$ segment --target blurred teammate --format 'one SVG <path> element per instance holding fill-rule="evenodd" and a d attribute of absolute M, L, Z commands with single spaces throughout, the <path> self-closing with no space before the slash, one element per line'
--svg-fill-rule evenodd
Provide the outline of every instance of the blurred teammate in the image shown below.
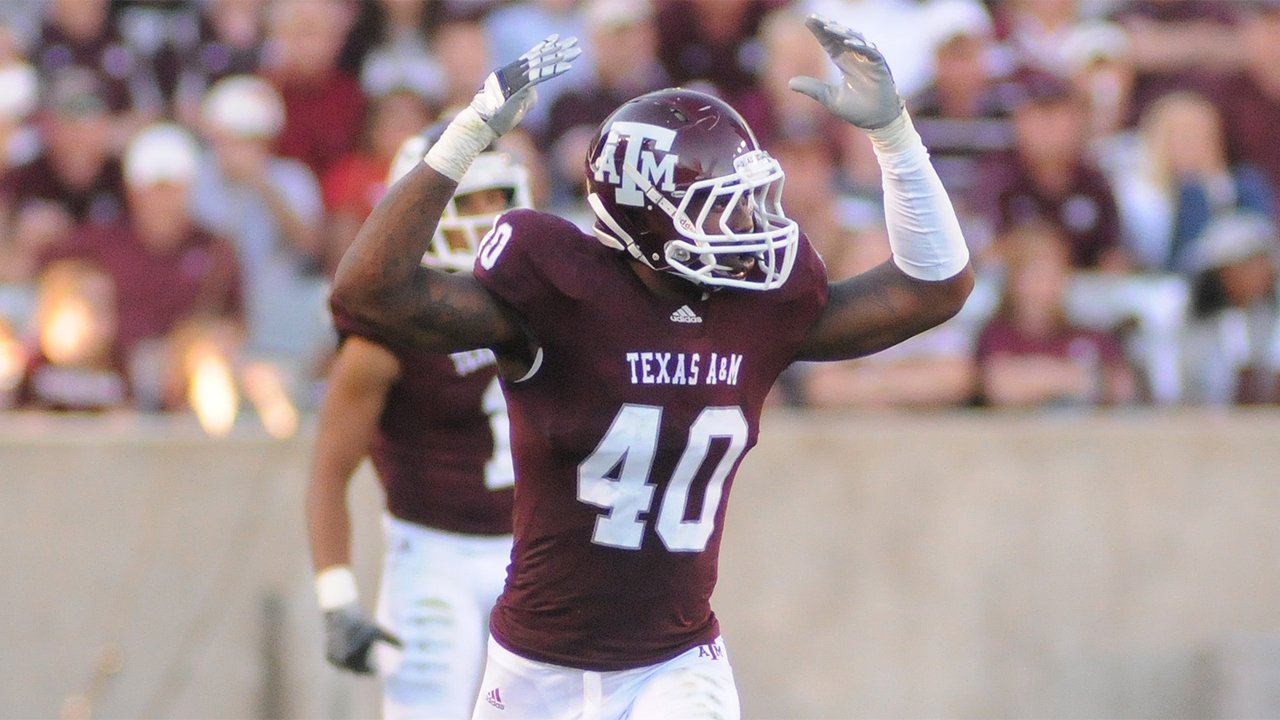
<path fill-rule="evenodd" d="M 624 104 L 604 121 L 587 157 L 589 200 L 597 219 L 593 238 L 561 218 L 529 210 L 506 212 L 481 244 L 473 276 L 419 269 L 416 261 L 473 158 L 496 137 L 514 127 L 533 98 L 532 85 L 567 71 L 577 49 L 554 36 L 494 74 L 424 158 L 377 206 L 339 267 L 332 300 L 354 316 L 416 347 L 444 352 L 484 346 L 495 350 L 509 408 L 517 481 L 514 560 L 491 620 L 487 667 L 473 718 L 570 719 L 739 718 L 733 675 L 710 603 L 729 488 L 745 451 L 756 442 L 764 399 L 779 373 L 795 359 L 828 360 L 871 354 L 937 324 L 957 312 L 973 286 L 967 251 L 955 215 L 878 51 L 855 32 L 813 16 L 807 24 L 844 75 L 840 84 L 795 77 L 790 84 L 870 135 L 882 168 L 893 259 L 849 280 L 829 284 L 820 258 L 779 205 L 782 171 L 734 110 L 710 95 L 676 88 L 649 93 Z"/>
<path fill-rule="evenodd" d="M 383 672 L 385 718 L 465 718 L 470 716 L 484 659 L 489 613 L 502 584 L 510 554 L 513 472 L 510 457 L 506 408 L 496 377 L 493 354 L 486 349 L 449 353 L 416 350 L 339 311 L 334 318 L 342 339 L 321 412 L 308 496 L 308 519 L 319 603 L 326 616 L 327 656 L 335 665 L 358 673 Z M 502 210 L 530 205 L 525 170 L 503 152 L 482 152 L 463 178 L 423 258 L 424 264 L 445 271 L 470 270 L 479 239 Z M 368 454 L 386 491 L 387 511 L 384 522 L 387 549 L 375 625 L 362 611 L 349 565 L 350 520 L 345 498 L 352 473 Z M 389 184 L 419 163 L 432 135 L 431 129 L 406 141 L 390 172 Z M 380 640 L 377 661 L 369 655 Z M 403 647 L 402 655 L 386 648 Z"/>

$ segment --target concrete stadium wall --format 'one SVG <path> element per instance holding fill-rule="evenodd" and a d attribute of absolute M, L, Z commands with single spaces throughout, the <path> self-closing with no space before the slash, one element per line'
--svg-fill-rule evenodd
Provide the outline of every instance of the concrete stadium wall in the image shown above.
<path fill-rule="evenodd" d="M 1110 415 L 871 415 L 774 411 L 735 484 L 726 530 L 720 583 L 715 597 L 748 719 L 913 718 L 1280 717 L 1280 413 L 1126 413 Z M 345 676 L 325 666 L 311 590 L 301 506 L 310 433 L 288 441 L 271 440 L 244 421 L 228 439 L 208 440 L 189 419 L 123 416 L 82 418 L 0 414 L 0 717 L 352 718 L 377 716 L 377 684 Z M 380 551 L 377 485 L 365 472 L 355 485 L 357 566 L 371 598 Z"/>

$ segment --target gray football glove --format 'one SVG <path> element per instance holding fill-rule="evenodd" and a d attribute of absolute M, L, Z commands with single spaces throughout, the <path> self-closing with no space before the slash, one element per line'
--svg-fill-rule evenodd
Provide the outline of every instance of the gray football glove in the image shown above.
<path fill-rule="evenodd" d="M 825 106 L 831 113 L 864 130 L 880 129 L 899 117 L 904 106 L 887 63 L 878 49 L 860 34 L 824 16 L 813 14 L 806 19 L 806 25 L 842 73 L 843 83 L 830 83 L 807 76 L 793 77 L 789 82 L 789 87 L 814 99 Z"/>
<path fill-rule="evenodd" d="M 357 602 L 324 612 L 326 639 L 326 656 L 329 662 L 340 668 L 359 674 L 371 674 L 376 670 L 370 656 L 373 644 L 379 641 L 386 642 L 396 647 L 402 647 L 401 641 L 368 618 Z"/>
<path fill-rule="evenodd" d="M 496 70 L 488 76 L 482 88 L 473 99 L 470 105 L 496 134 L 501 136 L 515 127 L 536 99 L 535 86 L 565 73 L 570 69 L 572 61 L 581 54 L 581 48 L 577 47 L 577 39 L 572 37 L 562 40 L 554 33 L 514 61 Z"/>

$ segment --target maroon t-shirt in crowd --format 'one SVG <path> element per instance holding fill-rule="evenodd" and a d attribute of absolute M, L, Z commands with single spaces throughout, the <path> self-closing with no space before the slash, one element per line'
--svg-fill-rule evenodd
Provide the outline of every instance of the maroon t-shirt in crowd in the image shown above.
<path fill-rule="evenodd" d="M 1265 171 L 1275 193 L 1277 205 L 1280 206 L 1280 152 L 1276 147 L 1276 139 L 1280 137 L 1280 97 L 1270 96 L 1263 92 L 1249 73 L 1241 72 L 1219 80 L 1213 85 L 1211 95 L 1218 107 L 1223 120 L 1231 161 L 1235 163 L 1256 165 Z"/>
<path fill-rule="evenodd" d="M 194 226 L 186 240 L 169 253 L 156 253 L 144 246 L 131 225 L 119 223 L 111 225 L 86 225 L 79 228 L 67 244 L 56 248 L 42 258 L 42 264 L 69 257 L 87 259 L 104 269 L 114 282 L 117 296 L 118 326 L 117 346 L 124 359 L 139 340 L 164 336 L 185 319 L 201 315 L 225 317 L 239 321 L 243 316 L 239 270 L 233 246 Z"/>
<path fill-rule="evenodd" d="M 512 526 L 513 478 L 509 459 L 508 420 L 491 350 L 479 350 L 449 354 L 420 352 L 397 347 L 335 308 L 335 323 L 342 336 L 355 334 L 380 344 L 398 357 L 400 376 L 387 393 L 384 408 L 368 454 L 384 487 L 388 512 L 395 517 L 424 526 L 457 533 L 484 535 L 510 534 Z"/>
<path fill-rule="evenodd" d="M 1127 362 L 1122 346 L 1116 338 L 1109 333 L 1065 325 L 1060 332 L 1050 336 L 1038 337 L 1025 334 L 1006 318 L 998 315 L 982 329 L 977 340 L 976 353 L 980 361 L 999 355 L 1028 356 L 1042 356 L 1096 363 L 1098 367 L 1119 366 Z"/>
<path fill-rule="evenodd" d="M 728 494 L 743 453 L 756 443 L 765 396 L 812 328 L 827 299 L 826 271 L 805 237 L 801 237 L 793 273 L 782 288 L 765 292 L 724 289 L 689 302 L 660 298 L 644 287 L 625 257 L 560 218 L 530 210 L 514 210 L 501 217 L 482 246 L 475 269 L 479 281 L 523 318 L 542 350 L 532 375 L 517 382 L 505 382 L 517 478 L 514 557 L 505 588 L 490 619 L 494 638 L 510 650 L 533 660 L 592 670 L 618 670 L 660 662 L 717 637 L 719 625 L 710 607 Z"/>
<path fill-rule="evenodd" d="M 334 162 L 357 148 L 367 101 L 357 79 L 343 72 L 335 71 L 313 84 L 274 82 L 285 104 L 285 123 L 276 141 L 278 152 L 284 156 L 294 158 L 306 164 L 317 177 L 323 177 Z"/>
<path fill-rule="evenodd" d="M 989 161 L 984 167 L 981 192 L 989 193 L 987 206 L 998 233 L 1024 222 L 1038 219 L 1059 226 L 1069 241 L 1072 267 L 1079 269 L 1095 268 L 1105 253 L 1120 243 L 1119 213 L 1110 184 L 1101 171 L 1086 164 L 1078 165 L 1068 187 L 1062 193 L 1052 194 L 1038 188 L 1027 170 L 1015 156 L 1009 154 Z"/>
<path fill-rule="evenodd" d="M 66 210 L 76 224 L 89 222 L 103 224 L 117 222 L 124 214 L 124 185 L 120 162 L 113 158 L 106 161 L 94 180 L 85 188 L 75 188 L 65 183 L 55 171 L 47 155 L 42 154 L 26 164 L 12 168 L 0 176 L 0 195 L 16 214 L 29 202 L 41 201 L 56 203 Z"/>

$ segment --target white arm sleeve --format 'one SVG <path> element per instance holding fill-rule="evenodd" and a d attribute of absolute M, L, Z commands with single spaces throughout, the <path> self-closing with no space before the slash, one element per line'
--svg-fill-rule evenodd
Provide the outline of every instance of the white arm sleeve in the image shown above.
<path fill-rule="evenodd" d="M 934 281 L 950 278 L 960 272 L 968 263 L 969 252 L 949 197 L 929 159 L 928 152 L 905 109 L 897 120 L 882 128 L 868 132 L 881 169 L 887 227 L 894 262 L 903 272 L 918 279 Z"/>

